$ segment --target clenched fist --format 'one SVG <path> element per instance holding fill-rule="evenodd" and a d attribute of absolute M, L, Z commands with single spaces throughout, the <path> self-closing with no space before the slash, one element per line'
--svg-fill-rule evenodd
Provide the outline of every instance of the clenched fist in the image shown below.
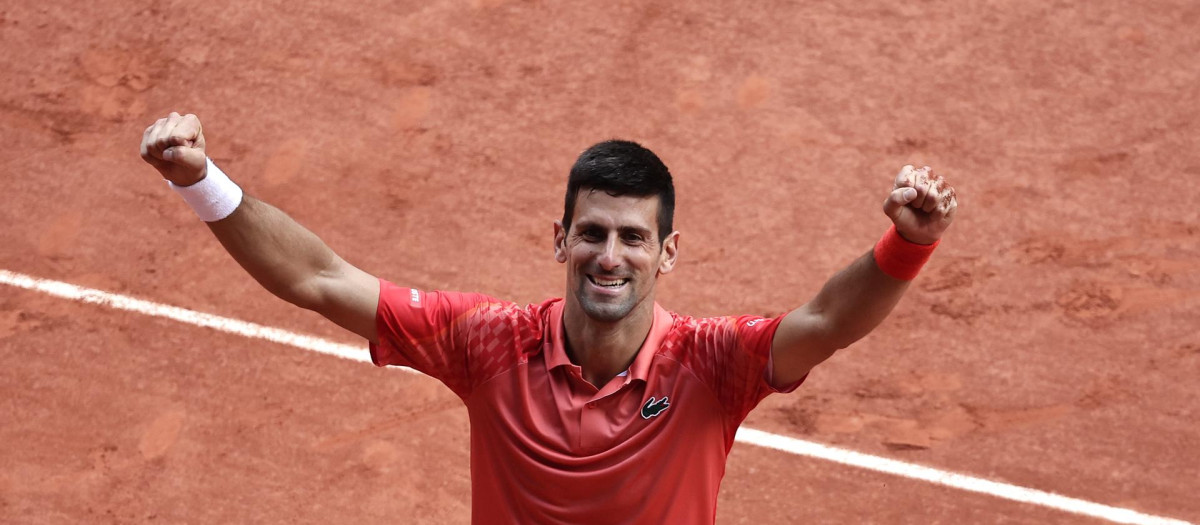
<path fill-rule="evenodd" d="M 957 206 L 956 192 L 940 175 L 935 175 L 928 166 L 916 170 L 910 165 L 905 165 L 896 177 L 892 191 L 883 206 L 883 211 L 894 223 L 898 233 L 908 241 L 919 244 L 931 244 L 938 241 L 953 221 Z"/>
<path fill-rule="evenodd" d="M 172 111 L 166 118 L 160 119 L 145 130 L 140 148 L 141 157 L 158 170 L 163 177 L 178 186 L 189 186 L 203 179 L 206 174 L 206 162 L 205 143 L 199 119 L 194 114 L 182 115 Z"/>

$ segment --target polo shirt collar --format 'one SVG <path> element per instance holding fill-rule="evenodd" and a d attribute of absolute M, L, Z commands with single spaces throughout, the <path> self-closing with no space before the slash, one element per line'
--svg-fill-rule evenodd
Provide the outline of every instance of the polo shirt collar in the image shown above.
<path fill-rule="evenodd" d="M 662 341 L 669 332 L 672 325 L 671 315 L 656 302 L 654 306 L 654 315 L 651 328 L 634 361 L 626 373 L 619 374 L 618 377 L 624 376 L 626 384 L 634 379 L 646 381 L 654 356 L 657 352 Z M 570 360 L 565 349 L 565 329 L 563 323 L 563 316 L 566 300 L 560 300 L 551 306 L 549 313 L 550 337 L 546 344 L 546 361 L 548 369 L 554 369 L 563 366 L 576 366 Z"/>

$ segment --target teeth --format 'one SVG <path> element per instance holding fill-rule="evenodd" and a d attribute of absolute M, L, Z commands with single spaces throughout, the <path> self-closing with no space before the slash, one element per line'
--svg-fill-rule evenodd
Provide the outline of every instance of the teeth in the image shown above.
<path fill-rule="evenodd" d="M 623 285 L 629 279 L 607 280 L 603 280 L 595 277 L 589 276 L 594 283 L 601 286 L 612 287 Z"/>

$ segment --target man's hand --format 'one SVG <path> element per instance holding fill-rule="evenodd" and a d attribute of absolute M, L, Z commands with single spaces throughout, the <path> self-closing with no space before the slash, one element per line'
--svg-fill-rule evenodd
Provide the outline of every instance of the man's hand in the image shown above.
<path fill-rule="evenodd" d="M 206 162 L 205 143 L 199 118 L 192 114 L 182 116 L 173 111 L 166 118 L 160 119 L 145 130 L 140 148 L 141 157 L 158 170 L 163 177 L 178 186 L 189 186 L 203 179 L 206 174 Z"/>
<path fill-rule="evenodd" d="M 916 170 L 910 165 L 906 165 L 901 170 L 895 180 L 893 189 L 883 206 L 883 211 L 894 223 L 899 234 L 908 241 L 919 244 L 931 244 L 939 240 L 954 218 L 957 206 L 955 190 L 939 175 L 935 175 L 928 166 Z"/>

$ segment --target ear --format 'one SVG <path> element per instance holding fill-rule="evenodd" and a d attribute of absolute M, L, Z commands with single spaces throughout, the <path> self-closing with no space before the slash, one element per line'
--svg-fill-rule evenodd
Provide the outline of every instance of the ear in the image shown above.
<path fill-rule="evenodd" d="M 563 227 L 561 221 L 554 221 L 554 242 L 555 260 L 560 263 L 565 263 L 567 260 L 566 231 Z"/>
<path fill-rule="evenodd" d="M 663 247 L 660 256 L 660 261 L 658 274 L 666 274 L 670 272 L 676 263 L 678 255 L 678 246 L 680 234 L 678 231 L 674 231 L 663 240 Z"/>

